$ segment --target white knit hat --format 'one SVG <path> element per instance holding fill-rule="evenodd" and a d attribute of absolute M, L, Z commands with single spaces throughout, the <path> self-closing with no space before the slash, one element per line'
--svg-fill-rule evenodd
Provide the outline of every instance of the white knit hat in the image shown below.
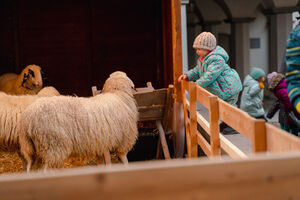
<path fill-rule="evenodd" d="M 193 48 L 198 49 L 202 49 L 213 50 L 216 46 L 216 39 L 214 35 L 212 33 L 208 32 L 203 32 L 197 36 L 194 41 Z"/>

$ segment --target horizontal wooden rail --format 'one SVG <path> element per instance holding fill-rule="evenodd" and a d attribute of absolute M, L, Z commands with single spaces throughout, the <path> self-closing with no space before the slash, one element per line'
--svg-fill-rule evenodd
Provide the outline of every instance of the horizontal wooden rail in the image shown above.
<path fill-rule="evenodd" d="M 300 155 L 299 154 L 279 155 L 262 155 L 247 159 L 237 160 L 233 160 L 228 158 L 216 159 L 204 159 L 157 161 L 133 163 L 125 167 L 122 165 L 114 165 L 110 167 L 95 167 L 53 171 L 42 173 L 12 175 L 0 176 L 0 189 L 1 199 L 6 200 L 28 200 L 33 199 L 54 200 L 64 200 L 68 199 L 77 200 L 85 199 L 94 200 L 102 199 L 121 200 L 125 199 L 138 200 L 143 199 L 148 200 L 177 199 L 181 200 L 190 199 L 211 199 L 215 200 L 238 199 L 250 199 L 263 200 L 270 199 L 274 200 L 291 199 L 300 199 L 300 191 L 297 186 L 300 185 L 300 175 L 299 171 L 300 161 Z"/>
<path fill-rule="evenodd" d="M 242 134 L 249 139 L 252 140 L 253 137 L 252 134 L 254 130 L 254 127 L 252 123 L 250 123 L 254 121 L 254 118 L 253 118 L 246 113 L 235 107 L 220 99 L 219 100 L 219 115 L 220 119 L 237 131 Z"/>
<path fill-rule="evenodd" d="M 208 109 L 209 109 L 210 101 L 209 97 L 211 96 L 215 96 L 213 95 L 201 87 L 197 86 L 196 88 L 197 92 L 197 101 L 201 103 L 202 105 Z"/>
<path fill-rule="evenodd" d="M 206 133 L 210 134 L 209 128 L 210 129 L 209 123 L 198 111 L 197 113 L 197 121 L 200 126 L 206 131 Z"/>
<path fill-rule="evenodd" d="M 248 156 L 233 144 L 225 137 L 221 134 L 220 135 L 220 140 L 222 149 L 231 157 L 234 158 L 247 158 Z"/>
<path fill-rule="evenodd" d="M 267 151 L 272 152 L 277 152 L 292 151 L 296 151 L 300 150 L 300 141 L 299 137 L 297 137 L 270 124 L 266 124 L 266 135 L 267 147 Z"/>
<path fill-rule="evenodd" d="M 207 156 L 212 156 L 210 144 L 209 144 L 199 131 L 197 131 L 197 141 L 199 145 Z"/>

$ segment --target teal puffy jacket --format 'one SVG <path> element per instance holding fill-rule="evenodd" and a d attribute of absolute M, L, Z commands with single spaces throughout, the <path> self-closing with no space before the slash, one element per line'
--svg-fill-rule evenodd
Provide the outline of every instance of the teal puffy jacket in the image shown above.
<path fill-rule="evenodd" d="M 224 100 L 228 99 L 230 97 L 239 93 L 242 89 L 242 84 L 240 78 L 238 74 L 234 69 L 230 68 L 227 62 L 229 60 L 229 56 L 223 48 L 218 45 L 214 50 L 207 55 L 203 60 L 202 64 L 198 59 L 197 66 L 187 72 L 188 77 L 190 81 L 195 81 L 200 86 L 206 89 L 213 94 Z"/>
<path fill-rule="evenodd" d="M 249 75 L 248 74 L 245 78 L 243 86 L 244 86 L 244 89 L 242 93 L 241 100 L 240 108 L 246 112 L 253 117 L 258 117 L 264 115 L 264 109 L 261 103 L 263 99 L 263 90 L 259 88 L 259 83 Z"/>

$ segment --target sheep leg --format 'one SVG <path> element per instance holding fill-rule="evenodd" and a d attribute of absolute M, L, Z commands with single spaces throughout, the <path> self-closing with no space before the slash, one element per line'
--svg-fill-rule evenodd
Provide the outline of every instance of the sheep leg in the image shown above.
<path fill-rule="evenodd" d="M 110 153 L 109 151 L 105 151 L 104 155 L 105 163 L 106 165 L 110 165 L 111 164 L 111 160 Z"/>
<path fill-rule="evenodd" d="M 23 162 L 24 171 L 25 169 L 26 168 L 27 173 L 30 172 L 32 165 L 32 161 L 33 163 L 34 158 L 27 154 L 20 154 L 22 155 L 21 157 Z M 26 167 L 24 166 L 26 164 L 27 164 Z"/>
<path fill-rule="evenodd" d="M 128 165 L 128 163 L 127 154 L 118 154 L 119 157 L 123 164 Z"/>
<path fill-rule="evenodd" d="M 24 172 L 27 167 L 27 161 L 24 157 L 19 151 L 18 154 L 22 161 Z"/>
<path fill-rule="evenodd" d="M 32 170 L 38 170 L 40 167 L 42 163 L 42 159 L 40 158 L 35 158 L 32 164 Z"/>
<path fill-rule="evenodd" d="M 44 173 L 47 171 L 48 167 L 49 166 L 45 163 L 43 167 L 44 168 L 42 168 Z"/>

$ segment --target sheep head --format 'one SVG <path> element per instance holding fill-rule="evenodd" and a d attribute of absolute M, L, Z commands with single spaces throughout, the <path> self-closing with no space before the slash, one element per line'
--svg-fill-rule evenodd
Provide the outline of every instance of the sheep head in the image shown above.
<path fill-rule="evenodd" d="M 112 73 L 111 72 L 110 77 L 118 76 L 122 76 L 127 77 L 127 74 L 124 72 L 120 71 L 116 71 Z"/>
<path fill-rule="evenodd" d="M 21 86 L 31 90 L 36 89 L 41 89 L 43 85 L 42 77 L 41 73 L 41 69 L 39 66 L 35 65 L 29 65 L 23 69 L 20 75 L 23 79 L 21 85 Z"/>
<path fill-rule="evenodd" d="M 135 88 L 134 84 L 129 77 L 127 77 L 126 73 L 117 71 L 119 72 L 117 73 L 115 72 L 110 75 L 110 77 L 106 80 L 102 91 L 105 93 L 105 92 L 109 92 L 122 91 L 126 93 L 131 96 L 133 96 L 133 91 L 134 93 Z"/>

